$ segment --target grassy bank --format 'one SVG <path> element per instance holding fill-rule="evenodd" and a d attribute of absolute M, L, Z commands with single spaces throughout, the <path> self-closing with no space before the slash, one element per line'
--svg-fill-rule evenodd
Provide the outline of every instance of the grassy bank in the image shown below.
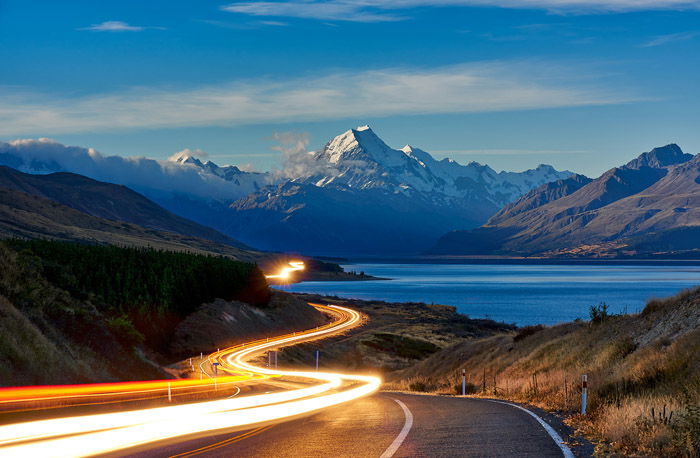
<path fill-rule="evenodd" d="M 363 326 L 355 329 L 342 336 L 328 338 L 319 343 L 303 344 L 284 350 L 281 361 L 310 366 L 314 364 L 313 353 L 316 349 L 322 349 L 321 366 L 336 370 L 359 370 L 386 374 L 409 367 L 437 352 L 457 342 L 513 331 L 515 326 L 484 319 L 472 319 L 456 312 L 456 308 L 452 306 L 412 302 L 402 303 L 392 303 L 375 300 L 361 300 L 298 293 L 293 295 L 304 301 L 335 304 L 352 308 L 364 314 L 368 319 Z"/>
<path fill-rule="evenodd" d="M 441 351 L 414 366 L 395 375 L 389 386 L 400 389 L 454 393 L 460 389 L 461 369 L 467 369 L 469 393 L 476 395 L 511 399 L 567 414 L 571 423 L 598 441 L 598 452 L 661 456 L 699 456 L 700 449 L 700 288 L 663 300 L 652 300 L 639 315 L 610 316 L 603 307 L 592 308 L 591 321 L 574 322 L 551 327 L 538 326 L 522 328 L 516 332 L 462 342 Z M 579 415 L 581 392 L 580 378 L 584 373 L 589 376 L 589 415 Z"/>

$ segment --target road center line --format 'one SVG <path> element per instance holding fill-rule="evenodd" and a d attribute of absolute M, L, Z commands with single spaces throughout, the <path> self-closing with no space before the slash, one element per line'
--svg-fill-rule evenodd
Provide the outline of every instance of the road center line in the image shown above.
<path fill-rule="evenodd" d="M 517 408 L 526 412 L 534 418 L 539 422 L 561 450 L 565 458 L 575 458 L 572 452 L 570 449 L 565 443 L 562 438 L 551 426 L 535 413 L 519 405 L 508 402 L 492 400 L 487 401 L 503 404 Z"/>
<path fill-rule="evenodd" d="M 398 435 L 391 444 L 379 458 L 391 458 L 396 452 L 402 444 L 409 432 L 412 427 L 413 421 L 413 416 L 411 412 L 407 406 L 401 401 L 397 399 L 393 399 L 402 409 L 404 413 L 405 417 L 405 421 L 404 425 L 402 429 Z"/>

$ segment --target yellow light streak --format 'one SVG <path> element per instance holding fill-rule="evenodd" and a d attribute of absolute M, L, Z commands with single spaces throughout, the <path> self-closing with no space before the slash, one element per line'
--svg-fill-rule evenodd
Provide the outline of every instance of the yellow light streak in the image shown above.
<path fill-rule="evenodd" d="M 274 279 L 287 280 L 292 272 L 300 271 L 305 269 L 305 263 L 300 261 L 290 261 L 288 267 L 283 267 L 278 274 L 266 275 L 265 277 L 268 279 Z"/>
<path fill-rule="evenodd" d="M 378 377 L 326 372 L 296 371 L 285 371 L 255 366 L 246 362 L 246 360 L 269 349 L 320 338 L 346 330 L 361 323 L 362 315 L 346 307 L 312 305 L 340 317 L 336 322 L 317 329 L 225 349 L 208 356 L 212 360 L 216 360 L 228 371 L 248 371 L 260 376 L 300 377 L 317 381 L 313 386 L 274 393 L 174 406 L 28 422 L 0 427 L 0 455 L 11 457 L 41 456 L 46 457 L 94 455 L 145 446 L 154 442 L 217 431 L 232 430 L 291 418 L 343 403 L 375 392 L 382 382 Z"/>

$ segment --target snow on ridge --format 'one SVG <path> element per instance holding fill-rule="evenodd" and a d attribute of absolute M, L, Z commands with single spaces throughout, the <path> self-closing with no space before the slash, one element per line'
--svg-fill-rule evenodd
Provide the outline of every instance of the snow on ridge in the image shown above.
<path fill-rule="evenodd" d="M 558 172 L 552 166 L 540 164 L 537 168 L 521 172 L 497 172 L 487 165 L 474 162 L 463 165 L 451 159 L 437 160 L 427 152 L 407 144 L 402 149 L 393 149 L 377 136 L 368 125 L 347 131 L 335 137 L 321 150 L 314 154 L 314 160 L 332 165 L 324 170 L 333 170 L 333 176 L 315 175 L 307 178 L 307 182 L 320 186 L 346 186 L 359 189 L 382 188 L 392 192 L 421 192 L 436 193 L 451 197 L 461 197 L 478 193 L 500 206 L 516 199 L 533 188 L 545 183 L 570 176 L 570 171 Z"/>

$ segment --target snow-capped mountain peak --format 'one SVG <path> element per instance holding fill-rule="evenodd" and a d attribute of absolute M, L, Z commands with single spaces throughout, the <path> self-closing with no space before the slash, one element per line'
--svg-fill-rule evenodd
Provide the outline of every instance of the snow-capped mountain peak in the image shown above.
<path fill-rule="evenodd" d="M 389 147 L 386 143 L 377 136 L 369 126 L 365 125 L 354 129 L 349 130 L 331 140 L 318 155 L 317 157 L 327 160 L 330 164 L 339 164 L 345 161 L 359 161 L 373 162 L 385 167 L 392 167 L 401 166 L 404 162 L 402 153 Z"/>
<path fill-rule="evenodd" d="M 170 156 L 167 160 L 179 164 L 190 164 L 194 165 L 198 167 L 203 167 L 204 165 L 199 159 L 195 157 L 189 149 L 186 149 L 181 151 L 177 152 Z"/>
<path fill-rule="evenodd" d="M 322 187 L 347 187 L 361 189 L 379 188 L 394 193 L 404 194 L 413 192 L 428 193 L 451 198 L 478 198 L 488 200 L 499 206 L 510 202 L 531 189 L 546 182 L 568 177 L 571 172 L 558 172 L 551 166 L 543 165 L 525 172 L 495 172 L 491 167 L 474 162 L 464 165 L 448 158 L 439 161 L 427 152 L 408 144 L 400 149 L 391 149 L 368 125 L 347 131 L 335 137 L 321 150 L 311 155 L 322 167 L 312 168 L 314 175 L 296 180 Z"/>

